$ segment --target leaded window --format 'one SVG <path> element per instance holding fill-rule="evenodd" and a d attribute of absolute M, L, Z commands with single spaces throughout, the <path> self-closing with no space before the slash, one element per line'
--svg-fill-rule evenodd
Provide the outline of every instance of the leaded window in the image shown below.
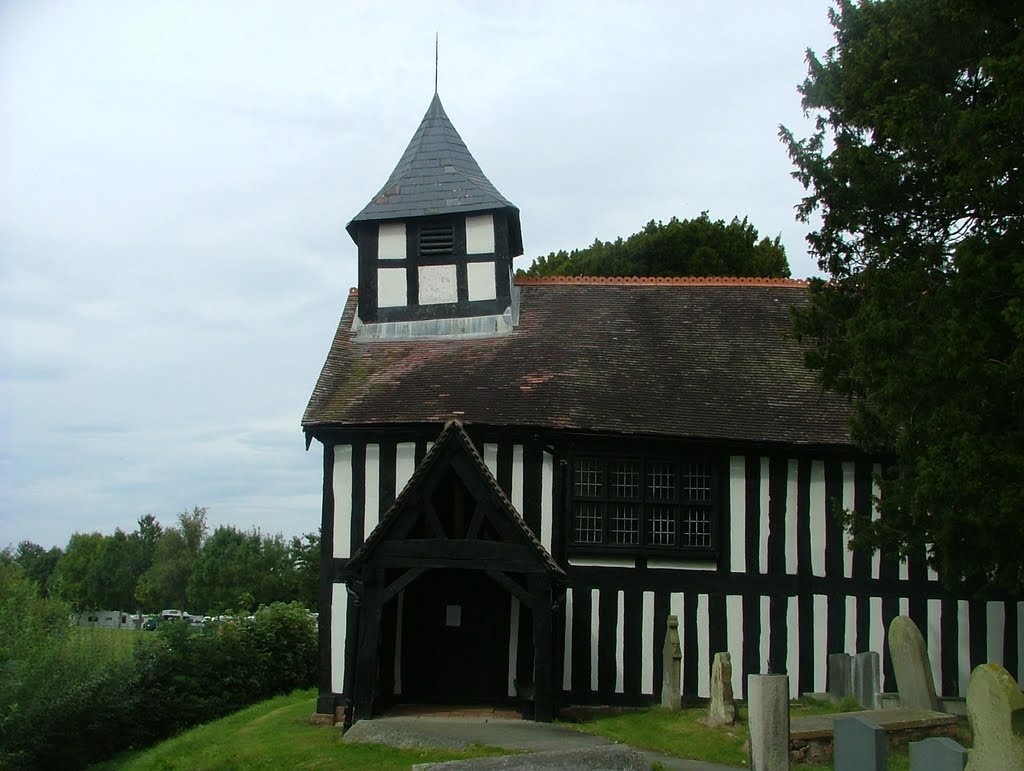
<path fill-rule="evenodd" d="M 578 456 L 573 461 L 572 508 L 572 539 L 575 545 L 646 548 L 655 550 L 710 551 L 714 545 L 713 535 L 715 496 L 714 466 L 710 461 L 687 458 Z"/>

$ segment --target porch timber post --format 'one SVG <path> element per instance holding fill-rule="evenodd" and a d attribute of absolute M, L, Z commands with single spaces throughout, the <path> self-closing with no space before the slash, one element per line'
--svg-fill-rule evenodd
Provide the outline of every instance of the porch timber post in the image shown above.
<path fill-rule="evenodd" d="M 382 605 L 381 598 L 383 588 L 374 570 L 367 575 L 362 598 L 361 617 L 358 639 L 357 666 L 355 677 L 355 720 L 372 718 L 375 693 L 377 683 L 378 647 Z"/>
<path fill-rule="evenodd" d="M 530 593 L 538 600 L 533 607 L 534 661 L 534 720 L 542 722 L 552 722 L 555 713 L 554 691 L 551 679 L 552 675 L 552 661 L 554 653 L 552 627 L 552 595 L 550 582 L 543 577 L 531 575 L 527 579 Z"/>

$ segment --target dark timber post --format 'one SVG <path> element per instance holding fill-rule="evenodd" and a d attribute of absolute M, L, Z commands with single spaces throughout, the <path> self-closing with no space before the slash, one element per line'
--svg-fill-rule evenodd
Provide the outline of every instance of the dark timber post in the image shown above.
<path fill-rule="evenodd" d="M 366 580 L 363 592 L 357 658 L 357 666 L 354 698 L 356 720 L 373 718 L 373 708 L 377 677 L 379 632 L 381 619 L 381 598 L 382 586 L 374 572 L 367 571 Z"/>
<path fill-rule="evenodd" d="M 551 722 L 554 717 L 554 711 L 552 677 L 552 659 L 553 655 L 552 634 L 552 596 L 549 582 L 544 577 L 531 575 L 527 580 L 529 592 L 535 599 L 535 604 L 532 610 L 534 617 L 533 621 L 534 641 L 534 720 L 544 722 Z"/>

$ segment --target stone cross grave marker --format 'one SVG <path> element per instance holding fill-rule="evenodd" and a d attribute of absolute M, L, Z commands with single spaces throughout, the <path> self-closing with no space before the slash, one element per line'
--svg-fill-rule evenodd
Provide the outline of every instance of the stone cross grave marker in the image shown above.
<path fill-rule="evenodd" d="M 1001 665 L 988 663 L 977 666 L 971 675 L 967 691 L 967 710 L 974 737 L 974 744 L 969 753 L 967 771 L 987 771 L 991 769 L 1024 769 L 1024 697 L 1013 677 Z"/>
<path fill-rule="evenodd" d="M 677 616 L 669 614 L 668 618 L 663 653 L 663 680 L 661 698 L 662 706 L 675 711 L 681 710 L 681 698 L 680 687 L 682 654 L 680 645 Z"/>
<path fill-rule="evenodd" d="M 736 711 L 732 683 L 732 674 L 731 657 L 728 652 L 717 652 L 714 657 L 711 673 L 709 714 L 707 723 L 709 726 L 734 725 L 736 718 Z"/>
<path fill-rule="evenodd" d="M 939 706 L 935 691 L 931 668 L 927 651 L 921 632 L 908 616 L 896 616 L 890 624 L 888 634 L 888 642 L 893 664 L 901 706 L 908 708 L 916 708 L 937 711 Z"/>

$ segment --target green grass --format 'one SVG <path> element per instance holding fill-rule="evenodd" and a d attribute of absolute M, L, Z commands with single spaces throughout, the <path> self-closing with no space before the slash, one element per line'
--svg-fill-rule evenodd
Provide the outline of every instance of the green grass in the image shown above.
<path fill-rule="evenodd" d="M 434 750 L 404 750 L 378 745 L 342 742 L 340 728 L 310 725 L 309 718 L 315 710 L 316 691 L 311 689 L 271 699 L 210 723 L 195 728 L 144 751 L 126 754 L 104 763 L 92 766 L 93 771 L 138 771 L 182 769 L 343 769 L 409 769 L 413 764 L 507 754 L 498 748 L 474 746 L 464 751 Z"/>

